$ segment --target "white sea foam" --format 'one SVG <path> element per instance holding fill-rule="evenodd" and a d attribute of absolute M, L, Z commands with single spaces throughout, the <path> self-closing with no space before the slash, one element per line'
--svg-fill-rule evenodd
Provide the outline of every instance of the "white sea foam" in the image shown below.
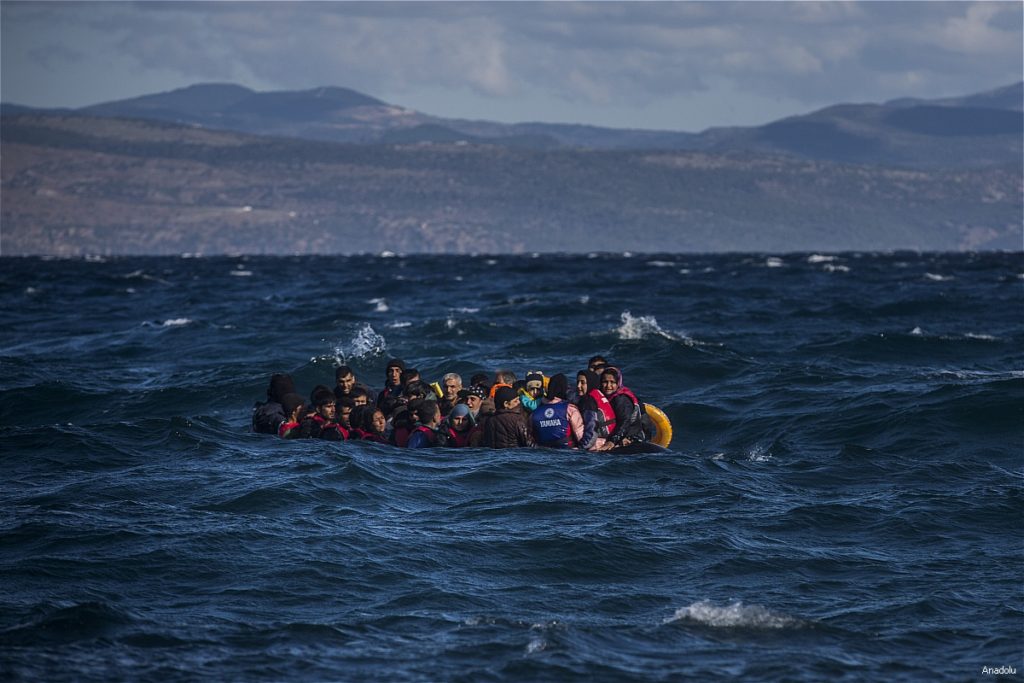
<path fill-rule="evenodd" d="M 850 272 L 851 269 L 847 266 L 843 265 L 835 265 L 830 263 L 823 266 L 823 270 L 826 272 L 840 272 L 845 273 Z"/>
<path fill-rule="evenodd" d="M 379 254 L 380 258 L 395 258 L 396 256 L 395 252 L 387 251 L 383 251 Z"/>
<path fill-rule="evenodd" d="M 590 299 L 590 295 L 581 295 L 578 299 L 579 303 L 584 305 L 588 303 Z"/>
<path fill-rule="evenodd" d="M 375 305 L 374 311 L 384 313 L 382 312 L 387 312 L 390 310 L 388 305 L 386 299 L 382 298 L 372 298 L 367 301 L 367 303 Z"/>
<path fill-rule="evenodd" d="M 34 287 L 29 286 L 25 289 L 24 293 L 29 296 L 37 294 L 40 290 Z"/>
<path fill-rule="evenodd" d="M 766 462 L 770 461 L 774 458 L 769 452 L 769 447 L 762 445 L 756 445 L 748 452 L 748 461 L 753 462 Z"/>
<path fill-rule="evenodd" d="M 230 276 L 244 277 L 248 277 L 253 275 L 253 271 L 237 269 L 229 272 Z"/>
<path fill-rule="evenodd" d="M 924 335 L 922 329 L 918 326 L 915 327 L 908 333 L 915 336 L 920 336 Z"/>
<path fill-rule="evenodd" d="M 639 340 L 651 335 L 657 335 L 672 339 L 676 338 L 665 332 L 659 325 L 654 316 L 632 316 L 631 312 L 627 310 L 621 314 L 621 318 L 622 324 L 618 327 L 616 331 L 621 340 Z"/>
<path fill-rule="evenodd" d="M 997 341 L 997 337 L 987 334 L 968 333 L 964 336 L 969 339 L 987 341 Z"/>
<path fill-rule="evenodd" d="M 411 327 L 413 323 L 408 321 L 396 321 L 391 323 L 386 326 L 391 329 L 400 329 L 404 328 Z"/>
<path fill-rule="evenodd" d="M 691 270 L 687 268 L 683 268 L 678 271 L 679 273 L 680 274 L 687 275 L 691 273 Z"/>
<path fill-rule="evenodd" d="M 186 318 L 178 318 L 174 319 L 168 319 L 162 322 L 162 327 L 173 327 L 184 326 L 192 323 L 193 320 Z"/>
<path fill-rule="evenodd" d="M 542 651 L 547 648 L 547 641 L 543 638 L 532 638 L 526 648 L 527 654 L 530 654 Z"/>
<path fill-rule="evenodd" d="M 763 606 L 755 605 L 745 605 L 738 601 L 726 606 L 718 606 L 705 600 L 678 609 L 672 617 L 666 619 L 664 623 L 684 621 L 696 622 L 708 626 L 719 628 L 781 629 L 800 625 L 801 621 L 782 614 L 773 612 Z"/>
<path fill-rule="evenodd" d="M 369 323 L 365 323 L 350 340 L 337 344 L 334 349 L 334 354 L 339 364 L 347 364 L 349 360 L 355 358 L 362 359 L 383 354 L 387 348 L 386 339 L 375 331 Z"/>
<path fill-rule="evenodd" d="M 939 274 L 935 274 L 926 272 L 923 277 L 927 280 L 939 282 L 949 281 L 955 279 L 953 276 L 944 276 Z"/>
<path fill-rule="evenodd" d="M 480 308 L 470 307 L 460 307 L 455 309 L 458 313 L 473 314 L 480 312 Z"/>
<path fill-rule="evenodd" d="M 807 257 L 807 262 L 813 264 L 824 263 L 828 263 L 832 262 L 836 260 L 836 256 L 827 255 L 813 254 Z"/>
<path fill-rule="evenodd" d="M 781 258 L 775 257 L 768 257 L 765 261 L 765 266 L 771 268 L 775 268 L 782 267 L 786 264 L 784 262 Z"/>
<path fill-rule="evenodd" d="M 676 265 L 674 262 L 667 261 L 663 261 L 653 260 L 655 261 L 650 261 L 645 264 L 653 267 L 661 267 L 659 268 L 668 267 L 672 267 Z"/>

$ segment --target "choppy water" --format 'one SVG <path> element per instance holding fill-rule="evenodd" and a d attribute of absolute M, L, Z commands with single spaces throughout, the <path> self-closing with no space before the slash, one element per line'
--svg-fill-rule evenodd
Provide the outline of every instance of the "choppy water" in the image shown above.
<path fill-rule="evenodd" d="M 1024 669 L 1022 453 L 1024 449 L 1024 265 L 1021 254 L 925 255 L 821 255 L 121 259 L 82 261 L 0 260 L 0 436 L 0 581 L 0 676 L 15 680 L 75 680 L 643 681 L 745 678 L 770 681 L 979 679 L 985 666 Z M 503 367 L 573 373 L 598 352 L 623 366 L 627 385 L 669 414 L 677 434 L 668 454 L 627 457 L 558 454 L 541 450 L 416 452 L 348 443 L 285 441 L 248 432 L 249 411 L 274 371 L 291 372 L 302 390 L 333 381 L 334 364 L 346 360 L 370 385 L 379 386 L 387 358 L 400 355 L 430 379 Z"/>

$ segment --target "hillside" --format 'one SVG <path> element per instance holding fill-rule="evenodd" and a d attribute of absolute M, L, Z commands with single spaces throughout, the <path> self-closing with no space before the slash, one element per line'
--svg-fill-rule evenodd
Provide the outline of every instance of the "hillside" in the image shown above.
<path fill-rule="evenodd" d="M 1019 163 L 1024 151 L 1024 82 L 989 91 L 960 97 L 930 100 L 906 99 L 879 104 L 844 104 L 754 127 L 714 128 L 701 133 L 618 129 L 579 125 L 536 123 L 508 124 L 436 117 L 392 104 L 346 88 L 325 87 L 302 91 L 257 92 L 232 84 L 200 84 L 172 91 L 57 113 L 163 121 L 236 132 L 348 143 L 468 143 L 539 149 L 562 147 L 632 150 L 679 150 L 781 154 L 802 159 L 926 169 L 983 168 Z M 5 103 L 4 114 L 25 113 L 25 108 Z"/>
<path fill-rule="evenodd" d="M 1021 165 L 970 169 L 920 171 L 832 163 L 745 152 L 539 149 L 445 140 L 434 144 L 354 145 L 255 136 L 152 121 L 27 113 L 3 117 L 2 136 L 2 254 L 93 254 L 438 252 L 677 251 L 760 250 L 1020 249 L 1021 245 Z"/>

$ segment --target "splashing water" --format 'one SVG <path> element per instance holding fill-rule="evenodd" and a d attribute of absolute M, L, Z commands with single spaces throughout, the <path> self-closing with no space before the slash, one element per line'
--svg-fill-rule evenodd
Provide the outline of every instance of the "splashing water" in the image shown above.
<path fill-rule="evenodd" d="M 632 316 L 631 312 L 627 310 L 621 314 L 622 324 L 615 330 L 621 340 L 641 340 L 652 335 L 657 335 L 675 341 L 683 341 L 686 340 L 663 330 L 654 316 Z"/>
<path fill-rule="evenodd" d="M 664 623 L 671 623 L 679 621 L 691 621 L 713 627 L 726 628 L 746 628 L 777 629 L 800 625 L 800 621 L 791 617 L 775 613 L 762 606 L 756 605 L 745 605 L 740 602 L 725 606 L 717 606 L 709 601 L 704 600 L 679 609 L 675 613 L 671 618 L 666 619 Z"/>
<path fill-rule="evenodd" d="M 384 337 L 376 332 L 369 323 L 365 323 L 357 332 L 354 337 L 347 342 L 342 342 L 336 345 L 334 349 L 335 358 L 339 364 L 347 364 L 352 358 L 363 359 L 382 355 L 387 349 L 387 343 Z"/>

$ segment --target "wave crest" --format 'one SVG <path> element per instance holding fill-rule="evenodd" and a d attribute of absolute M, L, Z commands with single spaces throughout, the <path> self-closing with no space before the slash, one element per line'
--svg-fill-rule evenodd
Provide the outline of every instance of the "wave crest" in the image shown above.
<path fill-rule="evenodd" d="M 738 601 L 726 606 L 717 606 L 705 599 L 679 609 L 664 623 L 671 623 L 681 621 L 690 621 L 717 628 L 740 628 L 779 629 L 801 625 L 800 620 L 774 612 L 760 605 L 746 605 Z"/>

